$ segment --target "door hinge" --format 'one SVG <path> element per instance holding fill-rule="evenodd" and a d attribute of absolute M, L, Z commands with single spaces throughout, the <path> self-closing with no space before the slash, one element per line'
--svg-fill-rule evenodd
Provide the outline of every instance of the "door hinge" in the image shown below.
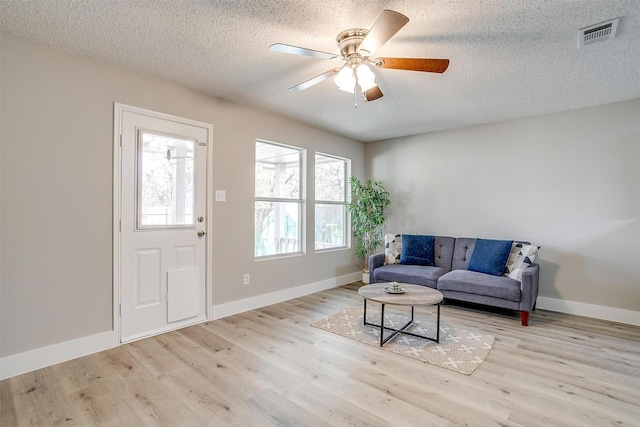
<path fill-rule="evenodd" d="M 119 304 L 119 316 L 122 317 L 122 304 Z"/>
<path fill-rule="evenodd" d="M 123 220 L 119 219 L 119 230 L 121 233 L 122 229 L 122 221 Z"/>
<path fill-rule="evenodd" d="M 120 134 L 119 137 L 119 144 L 121 148 L 122 146 L 122 134 Z"/>

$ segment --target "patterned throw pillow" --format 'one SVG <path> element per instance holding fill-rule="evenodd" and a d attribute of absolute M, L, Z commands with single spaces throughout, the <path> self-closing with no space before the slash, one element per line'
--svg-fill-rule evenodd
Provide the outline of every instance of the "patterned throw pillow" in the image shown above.
<path fill-rule="evenodd" d="M 521 281 L 523 271 L 532 264 L 540 248 L 539 246 L 532 245 L 514 242 L 508 259 L 504 275 L 516 280 Z"/>
<path fill-rule="evenodd" d="M 385 234 L 385 253 L 384 264 L 398 264 L 400 263 L 402 244 L 402 234 Z"/>

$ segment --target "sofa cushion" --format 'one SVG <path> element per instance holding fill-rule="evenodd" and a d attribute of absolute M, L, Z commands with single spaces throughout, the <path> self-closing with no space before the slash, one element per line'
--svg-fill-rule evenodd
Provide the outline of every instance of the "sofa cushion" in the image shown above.
<path fill-rule="evenodd" d="M 521 285 L 518 281 L 505 276 L 497 276 L 466 270 L 453 270 L 440 277 L 437 282 L 437 289 L 444 292 L 446 298 L 446 291 L 454 291 L 477 295 L 489 296 L 491 297 L 505 299 L 517 302 L 521 301 Z"/>
<path fill-rule="evenodd" d="M 448 271 L 452 269 L 452 261 L 455 243 L 455 238 L 451 237 L 440 236 L 436 236 L 434 243 L 434 265 L 445 269 Z"/>
<path fill-rule="evenodd" d="M 476 238 L 455 238 L 454 249 L 452 256 L 452 265 L 451 270 L 462 269 L 466 270 L 474 248 L 476 242 Z"/>
<path fill-rule="evenodd" d="M 435 237 L 433 236 L 421 235 L 402 235 L 401 264 L 430 266 L 434 265 L 434 245 Z"/>
<path fill-rule="evenodd" d="M 523 271 L 533 263 L 539 249 L 539 246 L 537 246 L 520 242 L 513 242 L 512 248 L 508 259 L 504 275 L 516 280 L 521 281 Z"/>
<path fill-rule="evenodd" d="M 388 282 L 395 281 L 402 283 L 416 284 L 436 288 L 437 279 L 449 271 L 443 268 L 432 266 L 390 264 L 376 268 L 373 273 L 372 283 Z"/>
<path fill-rule="evenodd" d="M 384 264 L 396 264 L 400 263 L 401 250 L 402 246 L 402 234 L 385 234 L 384 238 L 385 240 Z"/>
<path fill-rule="evenodd" d="M 501 277 L 504 273 L 506 265 L 511 249 L 513 241 L 509 240 L 476 239 L 476 243 L 472 254 L 467 269 L 473 271 Z"/>

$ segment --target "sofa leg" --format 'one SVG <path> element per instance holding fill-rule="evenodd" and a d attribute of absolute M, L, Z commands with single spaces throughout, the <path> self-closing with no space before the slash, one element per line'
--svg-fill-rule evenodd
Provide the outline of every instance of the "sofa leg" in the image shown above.
<path fill-rule="evenodd" d="M 528 326 L 529 320 L 529 312 L 525 311 L 521 311 L 521 322 L 522 326 Z"/>

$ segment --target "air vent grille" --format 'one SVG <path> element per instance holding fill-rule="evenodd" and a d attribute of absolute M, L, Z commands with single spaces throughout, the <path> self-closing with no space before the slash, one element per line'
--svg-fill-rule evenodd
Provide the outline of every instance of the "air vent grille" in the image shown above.
<path fill-rule="evenodd" d="M 619 18 L 611 20 L 580 29 L 578 37 L 578 48 L 615 37 Z"/>

